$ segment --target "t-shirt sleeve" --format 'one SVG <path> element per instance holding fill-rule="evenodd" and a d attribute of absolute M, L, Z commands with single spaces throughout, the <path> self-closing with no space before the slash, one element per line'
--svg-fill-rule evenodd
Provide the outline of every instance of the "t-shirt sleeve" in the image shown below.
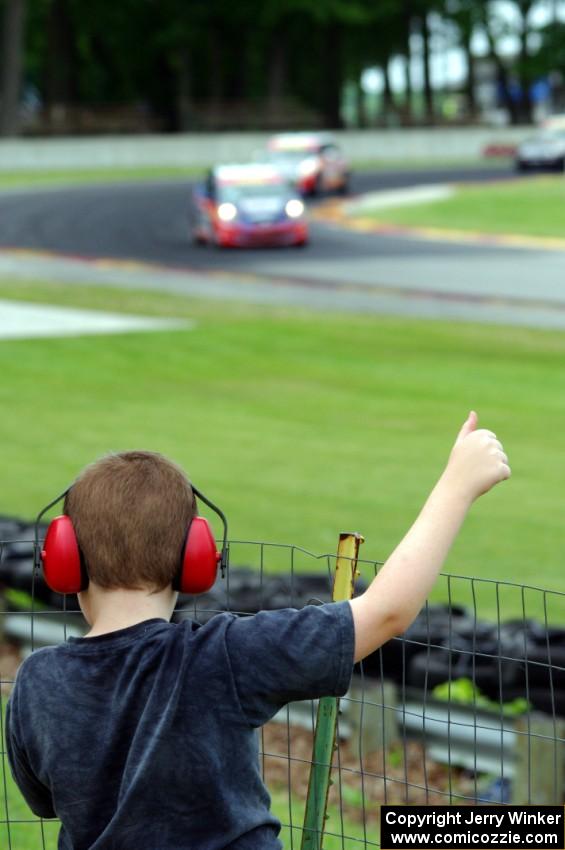
<path fill-rule="evenodd" d="M 310 605 L 300 610 L 288 609 L 261 612 L 251 617 L 234 618 L 227 629 L 226 642 L 233 678 L 242 709 L 249 723 L 257 726 L 266 722 L 284 705 L 292 701 L 328 696 L 342 696 L 348 689 L 353 668 L 354 642 L 354 629 L 351 607 L 347 601 L 316 606 Z"/>
<path fill-rule="evenodd" d="M 13 707 L 10 703 L 14 700 L 9 700 L 6 708 L 5 727 L 6 750 L 12 774 L 17 785 L 30 808 L 35 815 L 44 818 L 56 818 L 51 793 L 34 774 L 23 751 L 18 742 L 15 732 L 16 723 L 14 717 Z"/>

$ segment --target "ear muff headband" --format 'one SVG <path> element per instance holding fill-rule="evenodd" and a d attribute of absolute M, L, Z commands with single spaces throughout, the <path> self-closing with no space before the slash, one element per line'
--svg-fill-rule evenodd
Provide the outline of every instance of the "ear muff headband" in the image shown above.
<path fill-rule="evenodd" d="M 193 595 L 206 592 L 212 587 L 215 582 L 217 575 L 218 564 L 220 564 L 223 579 L 227 563 L 228 550 L 227 545 L 227 520 L 222 511 L 202 494 L 198 489 L 191 485 L 194 496 L 202 501 L 212 509 L 221 519 L 224 529 L 221 553 L 217 552 L 214 537 L 210 525 L 206 519 L 195 515 L 190 523 L 184 547 L 179 571 L 173 582 L 173 588 L 181 592 Z"/>
<path fill-rule="evenodd" d="M 42 563 L 45 581 L 52 591 L 64 594 L 78 593 L 88 587 L 88 576 L 70 517 L 64 515 L 55 518 L 49 525 L 42 548 L 39 547 L 39 523 L 44 514 L 69 492 L 69 488 L 56 499 L 44 508 L 38 516 L 35 525 L 35 565 L 38 569 Z M 218 514 L 223 524 L 222 550 L 218 554 L 211 527 L 206 519 L 198 516 L 193 517 L 188 530 L 178 573 L 172 586 L 184 593 L 196 594 L 208 591 L 216 581 L 218 564 L 224 578 L 228 559 L 227 532 L 227 521 L 223 512 L 192 486 L 193 493 Z"/>
<path fill-rule="evenodd" d="M 229 555 L 227 539 L 228 533 L 228 528 L 227 519 L 224 513 L 192 484 L 190 485 L 195 496 L 207 505 L 221 520 L 223 527 L 222 547 L 219 560 L 222 578 L 224 578 L 228 563 L 228 555 Z M 197 517 L 193 517 L 192 524 Z"/>

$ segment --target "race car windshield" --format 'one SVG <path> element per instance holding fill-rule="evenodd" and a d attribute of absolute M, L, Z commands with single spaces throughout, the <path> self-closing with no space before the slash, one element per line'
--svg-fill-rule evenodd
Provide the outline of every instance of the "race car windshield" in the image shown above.
<path fill-rule="evenodd" d="M 222 202 L 236 203 L 242 199 L 271 197 L 276 196 L 281 196 L 285 194 L 285 187 L 279 183 L 267 183 L 265 184 L 226 184 L 218 186 L 218 200 Z"/>
<path fill-rule="evenodd" d="M 272 151 L 271 156 L 272 160 L 284 160 L 290 162 L 299 162 L 308 157 L 315 155 L 316 151 L 312 149 L 299 149 L 295 150 L 290 150 Z"/>
<path fill-rule="evenodd" d="M 565 131 L 546 130 L 536 136 L 530 137 L 529 141 L 542 142 L 546 143 L 565 142 Z"/>

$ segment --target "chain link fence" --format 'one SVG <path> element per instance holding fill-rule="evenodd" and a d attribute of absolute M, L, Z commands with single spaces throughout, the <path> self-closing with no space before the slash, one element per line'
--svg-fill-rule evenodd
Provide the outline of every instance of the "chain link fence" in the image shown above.
<path fill-rule="evenodd" d="M 378 847 L 380 804 L 563 803 L 565 780 L 565 629 L 560 628 L 565 610 L 565 594 L 507 582 L 442 575 L 431 600 L 405 634 L 392 640 L 356 667 L 350 689 L 340 705 L 323 842 L 324 850 L 349 850 Z M 27 653 L 87 631 L 75 599 L 54 595 L 34 571 L 34 546 L 29 527 L 15 521 L 0 521 L 0 710 L 2 769 L 0 776 L 0 847 L 15 850 L 54 850 L 57 843 L 58 823 L 35 818 L 26 807 L 11 778 L 3 739 L 5 708 L 19 663 Z M 227 611 L 249 617 L 258 611 L 330 601 L 336 555 L 317 556 L 297 547 L 256 542 L 230 541 L 230 568 L 224 581 L 219 580 L 211 592 L 196 598 L 180 597 L 173 620 L 191 618 L 203 624 L 217 612 Z M 272 796 L 273 809 L 283 824 L 281 840 L 291 850 L 303 847 L 304 810 L 312 764 L 316 706 L 307 702 L 290 704 L 260 731 L 260 756 L 262 773 Z M 362 592 L 380 568 L 379 561 L 359 560 L 356 593 Z M 321 834 L 311 846 L 322 847 Z"/>

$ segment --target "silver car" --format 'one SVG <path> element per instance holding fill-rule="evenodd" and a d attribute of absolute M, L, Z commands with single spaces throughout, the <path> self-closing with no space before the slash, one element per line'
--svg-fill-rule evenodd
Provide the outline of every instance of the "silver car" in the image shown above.
<path fill-rule="evenodd" d="M 565 129 L 547 129 L 521 143 L 516 150 L 515 164 L 517 170 L 522 171 L 537 169 L 548 169 L 565 171 Z"/>

